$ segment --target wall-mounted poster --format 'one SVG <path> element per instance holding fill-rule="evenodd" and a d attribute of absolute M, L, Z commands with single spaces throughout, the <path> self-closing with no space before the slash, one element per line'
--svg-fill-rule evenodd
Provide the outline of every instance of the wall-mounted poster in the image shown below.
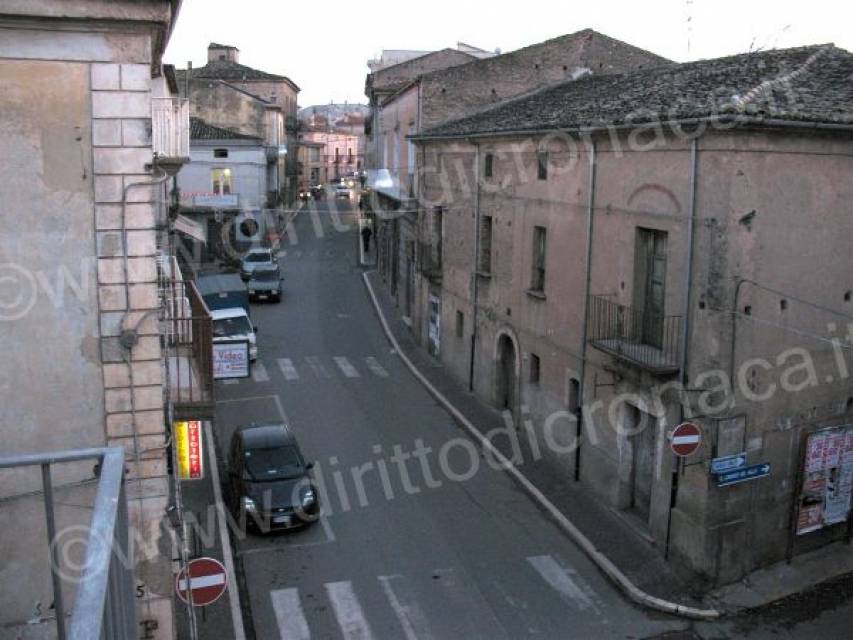
<path fill-rule="evenodd" d="M 853 493 L 853 425 L 819 431 L 808 436 L 803 464 L 803 479 L 800 495 L 797 522 L 797 535 L 804 534 L 846 521 L 849 515 Z"/>

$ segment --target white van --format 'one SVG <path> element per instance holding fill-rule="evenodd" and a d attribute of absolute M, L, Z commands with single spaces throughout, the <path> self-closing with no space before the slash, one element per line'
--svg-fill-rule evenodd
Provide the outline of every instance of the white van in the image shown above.
<path fill-rule="evenodd" d="M 256 329 L 253 325 L 245 309 L 240 307 L 213 310 L 211 312 L 213 331 L 213 343 L 231 340 L 248 340 L 249 346 L 249 357 L 251 361 L 256 361 L 258 354 L 256 339 Z"/>

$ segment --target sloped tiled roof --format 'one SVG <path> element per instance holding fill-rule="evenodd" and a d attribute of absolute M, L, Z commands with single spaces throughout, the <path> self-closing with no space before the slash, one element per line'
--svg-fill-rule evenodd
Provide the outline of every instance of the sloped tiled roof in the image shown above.
<path fill-rule="evenodd" d="M 215 79 L 235 82 L 254 81 L 277 82 L 286 82 L 290 84 L 298 91 L 299 87 L 291 80 L 285 76 L 270 73 L 256 69 L 228 60 L 211 60 L 203 67 L 193 68 L 191 78 L 196 79 Z M 179 70 L 180 75 L 186 74 L 186 70 Z"/>
<path fill-rule="evenodd" d="M 260 138 L 244 134 L 233 130 L 212 125 L 197 117 L 190 117 L 191 131 L 191 140 L 243 140 L 260 141 Z"/>
<path fill-rule="evenodd" d="M 673 121 L 729 114 L 811 123 L 853 124 L 853 54 L 832 45 L 813 46 L 757 52 L 613 75 L 590 76 L 543 89 L 427 130 L 415 138 L 434 138 L 558 129 L 588 128 L 659 121 Z"/>

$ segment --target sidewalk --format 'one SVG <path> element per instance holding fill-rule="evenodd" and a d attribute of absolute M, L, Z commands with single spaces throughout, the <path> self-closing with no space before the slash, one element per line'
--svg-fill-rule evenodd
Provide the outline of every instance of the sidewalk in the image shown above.
<path fill-rule="evenodd" d="M 833 545 L 799 557 L 790 566 L 783 563 L 758 571 L 742 581 L 707 594 L 680 578 L 664 558 L 661 551 L 651 543 L 619 513 L 607 507 L 581 483 L 575 483 L 571 477 L 555 478 L 552 470 L 524 455 L 524 463 L 517 468 L 600 552 L 638 588 L 652 596 L 691 607 L 714 606 L 725 612 L 758 607 L 813 587 L 823 581 L 853 571 L 853 554 L 849 545 Z M 499 412 L 487 405 L 454 381 L 442 365 L 418 345 L 402 320 L 378 273 L 374 271 L 366 274 L 375 294 L 379 308 L 401 349 L 425 378 L 482 434 L 507 426 Z M 503 438 L 496 438 L 494 444 L 506 455 Z"/>

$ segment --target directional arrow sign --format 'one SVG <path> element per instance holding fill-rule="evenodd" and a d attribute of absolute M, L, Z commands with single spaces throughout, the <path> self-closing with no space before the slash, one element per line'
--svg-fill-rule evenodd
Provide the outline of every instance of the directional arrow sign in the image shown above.
<path fill-rule="evenodd" d="M 711 473 L 718 474 L 724 473 L 745 467 L 747 463 L 747 453 L 743 453 L 716 458 L 711 460 Z"/>
<path fill-rule="evenodd" d="M 769 475 L 771 468 L 770 463 L 761 463 L 763 464 L 754 465 L 735 470 L 717 474 L 717 486 L 720 487 L 728 486 L 760 478 Z"/>

